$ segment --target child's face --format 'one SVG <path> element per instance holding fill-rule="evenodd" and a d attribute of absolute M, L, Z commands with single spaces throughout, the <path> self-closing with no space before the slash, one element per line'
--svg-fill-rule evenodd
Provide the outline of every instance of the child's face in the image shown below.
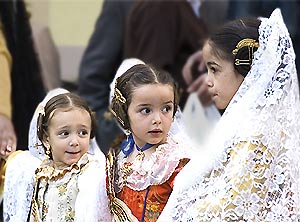
<path fill-rule="evenodd" d="M 89 114 L 86 110 L 78 108 L 67 109 L 69 110 L 58 109 L 55 111 L 53 116 L 50 121 L 48 129 L 48 135 L 47 140 L 50 145 L 53 158 L 55 165 L 60 167 L 63 166 L 69 166 L 74 163 L 75 163 L 88 151 L 88 147 L 90 142 L 91 124 L 91 119 Z"/>
<path fill-rule="evenodd" d="M 132 95 L 132 99 L 131 103 L 128 108 L 128 112 L 129 120 L 134 139 L 137 145 L 141 148 L 145 143 L 154 144 L 159 144 L 165 142 L 173 119 L 174 101 L 174 90 L 172 86 L 163 84 L 153 84 L 149 85 L 144 85 L 137 88 L 133 91 Z"/>
<path fill-rule="evenodd" d="M 212 96 L 212 98 L 216 105 L 220 109 L 225 109 L 237 91 L 244 79 L 244 77 L 235 70 L 232 62 L 227 61 L 215 56 L 211 51 L 211 47 L 207 42 L 203 48 L 203 58 L 207 67 L 208 71 L 208 88 L 209 92 Z"/>

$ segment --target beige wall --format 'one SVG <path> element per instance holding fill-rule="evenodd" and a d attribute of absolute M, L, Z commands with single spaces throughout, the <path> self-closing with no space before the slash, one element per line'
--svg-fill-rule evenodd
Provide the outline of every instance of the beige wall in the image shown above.
<path fill-rule="evenodd" d="M 103 0 L 26 0 L 28 9 L 31 13 L 31 22 L 41 24 L 49 27 L 49 29 L 55 44 L 58 50 L 60 63 L 60 75 L 63 81 L 76 83 L 78 79 L 78 74 L 79 66 L 84 50 L 93 31 L 96 20 L 102 8 Z"/>
<path fill-rule="evenodd" d="M 41 23 L 45 25 L 48 25 L 52 33 L 54 40 L 57 45 L 86 45 L 87 42 L 93 30 L 96 19 L 100 12 L 102 5 L 102 0 L 25 0 L 28 4 L 28 8 L 32 15 L 31 21 Z"/>

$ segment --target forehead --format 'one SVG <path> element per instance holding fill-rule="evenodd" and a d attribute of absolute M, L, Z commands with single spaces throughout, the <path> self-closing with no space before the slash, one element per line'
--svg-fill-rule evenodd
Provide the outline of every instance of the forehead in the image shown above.
<path fill-rule="evenodd" d="M 167 84 L 163 84 L 157 83 L 159 84 L 149 84 L 140 86 L 134 89 L 132 93 L 132 101 L 130 102 L 146 103 L 163 102 L 170 101 L 174 101 L 174 90 L 172 86 Z"/>
<path fill-rule="evenodd" d="M 217 51 L 211 47 L 211 45 L 207 42 L 206 42 L 202 49 L 203 55 L 203 59 L 206 65 L 216 65 L 220 67 L 227 67 L 231 69 L 234 69 L 233 62 L 229 60 L 222 56 L 222 51 L 219 50 Z"/>
<path fill-rule="evenodd" d="M 206 62 L 211 61 L 209 60 L 214 60 L 218 59 L 213 51 L 209 43 L 207 42 L 206 42 L 203 47 L 202 52 L 203 50 L 203 58 L 205 61 Z"/>
<path fill-rule="evenodd" d="M 53 124 L 54 123 L 60 123 L 67 122 L 71 124 L 75 122 L 82 121 L 85 123 L 91 121 L 90 115 L 87 110 L 77 107 L 73 107 L 71 108 L 59 108 L 55 110 L 50 118 L 50 122 Z"/>

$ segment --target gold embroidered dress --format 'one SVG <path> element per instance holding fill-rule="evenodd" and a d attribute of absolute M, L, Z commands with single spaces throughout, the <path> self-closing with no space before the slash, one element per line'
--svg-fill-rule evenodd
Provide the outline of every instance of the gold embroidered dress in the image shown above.
<path fill-rule="evenodd" d="M 106 222 L 111 221 L 111 217 L 108 206 L 108 201 L 106 189 L 105 157 L 99 148 L 95 139 L 91 139 L 88 149 L 88 153 L 83 155 L 77 163 L 63 170 L 55 170 L 53 167 L 53 162 L 46 157 L 45 153 L 37 134 L 37 119 L 39 115 L 43 110 L 47 102 L 53 97 L 60 94 L 69 92 L 61 88 L 50 90 L 41 103 L 37 107 L 30 125 L 29 136 L 29 151 L 23 151 L 11 158 L 6 169 L 5 179 L 3 209 L 3 214 L 4 222 L 21 222 L 28 221 L 27 218 L 31 218 L 31 221 L 43 221 L 52 222 L 67 221 L 82 222 L 86 221 L 91 222 Z"/>
<path fill-rule="evenodd" d="M 31 221 L 50 221 L 65 221 L 67 222 L 74 221 L 75 215 L 75 204 L 78 192 L 78 179 L 81 174 L 85 170 L 89 167 L 89 163 L 88 154 L 84 154 L 78 162 L 74 164 L 67 168 L 60 170 L 56 169 L 53 165 L 53 161 L 48 159 L 44 161 L 40 167 L 36 171 L 36 183 L 34 191 L 31 214 Z"/>
<path fill-rule="evenodd" d="M 109 197 L 111 201 L 111 210 L 113 214 L 114 220 L 118 222 L 123 221 L 136 221 L 155 222 L 161 213 L 172 191 L 174 180 L 176 176 L 188 161 L 190 156 L 188 154 L 189 148 L 182 144 L 177 143 L 174 139 L 168 138 L 167 143 L 165 144 L 159 145 L 149 159 L 145 160 L 138 158 L 131 162 L 127 161 L 127 157 L 121 152 L 116 156 L 112 149 L 108 156 L 108 187 Z"/>

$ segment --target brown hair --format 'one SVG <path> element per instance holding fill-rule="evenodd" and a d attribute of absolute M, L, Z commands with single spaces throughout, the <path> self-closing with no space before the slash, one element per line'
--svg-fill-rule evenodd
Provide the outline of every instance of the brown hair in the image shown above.
<path fill-rule="evenodd" d="M 211 36 L 208 40 L 208 44 L 210 45 L 213 52 L 216 56 L 222 59 L 232 62 L 238 73 L 245 77 L 250 70 L 251 65 L 238 65 L 234 64 L 236 58 L 240 59 L 245 60 L 249 59 L 248 47 L 244 47 L 239 49 L 237 54 L 234 56 L 232 52 L 240 41 L 247 38 L 256 40 L 258 42 L 259 35 L 258 30 L 261 21 L 259 19 L 248 17 L 250 18 L 239 19 L 231 21 L 226 23 L 217 30 Z M 258 48 L 253 48 L 255 52 Z"/>
<path fill-rule="evenodd" d="M 88 105 L 82 98 L 77 95 L 73 93 L 63 93 L 65 94 L 60 94 L 50 99 L 46 104 L 44 110 L 44 114 L 39 114 L 37 121 L 37 134 L 40 141 L 44 141 L 46 135 L 47 137 L 48 133 L 48 127 L 52 117 L 53 117 L 53 112 L 58 109 L 71 109 L 74 107 L 80 108 L 87 111 L 89 114 L 91 118 L 91 131 L 90 138 L 93 138 L 95 136 L 96 128 L 96 120 L 94 114 L 91 110 Z M 42 144 L 45 149 L 43 142 Z"/>
<path fill-rule="evenodd" d="M 155 69 L 151 65 L 145 64 L 139 64 L 132 67 L 128 70 L 121 76 L 117 79 L 115 88 L 115 93 L 110 108 L 120 124 L 126 129 L 130 129 L 129 118 L 127 112 L 132 98 L 133 90 L 140 86 L 148 84 L 166 84 L 172 86 L 174 90 L 174 111 L 173 116 L 176 113 L 179 100 L 178 87 L 176 83 L 172 77 L 168 72 L 163 71 L 159 71 Z M 117 89 L 123 98 L 119 99 L 120 95 L 116 95 Z M 120 101 L 123 99 L 123 102 Z"/>

